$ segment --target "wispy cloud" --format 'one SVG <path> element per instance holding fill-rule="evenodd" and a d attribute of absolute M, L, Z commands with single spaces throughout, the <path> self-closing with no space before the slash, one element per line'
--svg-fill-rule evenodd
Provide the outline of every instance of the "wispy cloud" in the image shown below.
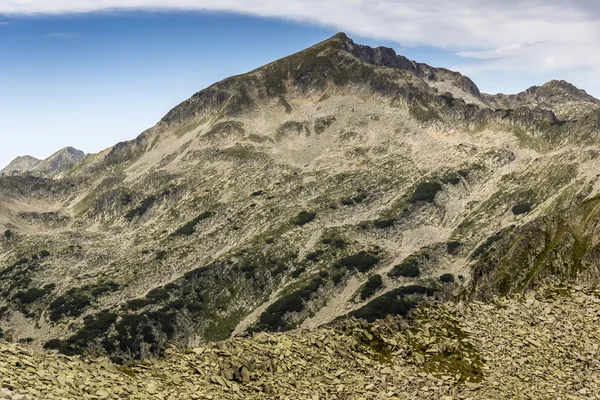
<path fill-rule="evenodd" d="M 10 23 L 11 22 L 4 21 L 0 21 L 0 25 L 9 25 Z"/>
<path fill-rule="evenodd" d="M 282 2 L 259 0 L 53 0 L 2 0 L 0 4 L 0 15 L 83 13 L 105 10 L 185 10 L 234 12 L 263 17 L 273 17 L 315 24 L 361 36 L 393 41 L 404 46 L 431 46 L 455 52 L 466 60 L 471 70 L 521 70 L 546 72 L 563 71 L 578 71 L 594 78 L 600 88 L 600 2 L 593 0 L 474 0 L 455 0 L 450 3 L 444 0 L 289 0 Z"/>

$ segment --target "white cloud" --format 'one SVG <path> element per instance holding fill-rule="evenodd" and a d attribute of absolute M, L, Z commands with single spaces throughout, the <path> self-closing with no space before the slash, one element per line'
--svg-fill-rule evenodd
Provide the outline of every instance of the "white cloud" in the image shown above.
<path fill-rule="evenodd" d="M 233 12 L 265 17 L 283 18 L 296 21 L 313 23 L 352 34 L 397 42 L 403 46 L 432 46 L 456 52 L 469 63 L 460 66 L 462 71 L 503 70 L 517 70 L 572 73 L 577 71 L 594 81 L 593 85 L 600 87 L 600 2 L 593 0 L 464 0 L 335 0 L 290 0 L 282 1 L 260 0 L 10 0 L 1 0 L 0 14 L 11 15 L 46 13 L 50 14 L 82 13 L 113 9 L 188 10 Z"/>

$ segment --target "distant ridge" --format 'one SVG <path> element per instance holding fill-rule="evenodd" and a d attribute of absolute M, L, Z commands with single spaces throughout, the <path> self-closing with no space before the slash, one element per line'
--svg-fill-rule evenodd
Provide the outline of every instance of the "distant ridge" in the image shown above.
<path fill-rule="evenodd" d="M 0 171 L 3 175 L 17 175 L 25 173 L 30 173 L 44 175 L 52 175 L 68 167 L 73 165 L 82 159 L 85 155 L 85 153 L 72 147 L 65 147 L 44 160 L 40 160 L 31 156 L 22 156 L 15 159 L 6 167 Z"/>

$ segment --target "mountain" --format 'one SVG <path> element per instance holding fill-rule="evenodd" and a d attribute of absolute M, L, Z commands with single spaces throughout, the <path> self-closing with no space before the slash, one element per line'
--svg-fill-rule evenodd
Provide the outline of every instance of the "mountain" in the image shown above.
<path fill-rule="evenodd" d="M 42 161 L 31 156 L 25 155 L 27 156 L 22 156 L 18 157 L 14 160 L 0 172 L 3 174 L 9 174 L 18 173 L 26 171 L 30 171 L 30 170 Z"/>
<path fill-rule="evenodd" d="M 67 147 L 58 151 L 43 161 L 30 156 L 26 156 L 18 157 L 0 172 L 5 175 L 16 175 L 25 173 L 43 176 L 53 176 L 67 169 L 77 163 L 85 156 L 84 152 L 75 149 L 71 147 Z"/>
<path fill-rule="evenodd" d="M 120 364 L 163 356 L 171 350 L 253 333 L 313 329 L 353 315 L 370 323 L 390 315 L 409 316 L 422 301 L 487 300 L 529 292 L 551 280 L 588 285 L 598 281 L 599 161 L 600 111 L 597 100 L 563 82 L 551 82 L 522 96 L 484 95 L 470 79 L 458 73 L 408 60 L 388 48 L 360 46 L 341 33 L 308 49 L 244 74 L 215 83 L 169 111 L 157 124 L 134 139 L 86 157 L 57 175 L 23 175 L 0 177 L 0 246 L 0 325 L 6 338 L 70 354 L 107 355 Z"/>
<path fill-rule="evenodd" d="M 487 103 L 497 108 L 513 108 L 525 106 L 532 107 L 538 107 L 552 111 L 561 119 L 577 119 L 589 114 L 590 110 L 596 110 L 600 109 L 600 100 L 593 97 L 569 83 L 564 81 L 553 80 L 541 86 L 534 86 L 521 93 L 514 95 L 506 95 L 500 94 L 492 96 L 488 95 L 484 95 L 483 97 Z"/>

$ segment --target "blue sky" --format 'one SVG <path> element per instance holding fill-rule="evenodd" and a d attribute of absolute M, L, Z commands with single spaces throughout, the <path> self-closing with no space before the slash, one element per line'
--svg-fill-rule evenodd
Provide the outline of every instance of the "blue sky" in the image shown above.
<path fill-rule="evenodd" d="M 65 146 L 72 146 L 88 152 L 97 152 L 120 141 L 131 139 L 154 124 L 175 105 L 212 83 L 232 75 L 245 72 L 314 44 L 344 29 L 358 43 L 389 46 L 411 59 L 437 66 L 463 70 L 486 92 L 517 92 L 553 78 L 568 79 L 598 96 L 596 81 L 590 81 L 591 90 L 586 86 L 588 70 L 579 73 L 581 66 L 532 69 L 488 66 L 476 61 L 489 59 L 480 50 L 502 48 L 502 43 L 461 43 L 436 45 L 433 39 L 420 41 L 410 36 L 403 38 L 360 29 L 345 29 L 343 24 L 327 23 L 317 19 L 280 16 L 261 16 L 230 12 L 200 11 L 130 11 L 70 12 L 68 3 L 65 10 L 19 12 L 0 10 L 0 165 L 5 165 L 16 156 L 26 154 L 42 158 Z M 475 52 L 467 57 L 459 55 L 461 50 Z"/>

